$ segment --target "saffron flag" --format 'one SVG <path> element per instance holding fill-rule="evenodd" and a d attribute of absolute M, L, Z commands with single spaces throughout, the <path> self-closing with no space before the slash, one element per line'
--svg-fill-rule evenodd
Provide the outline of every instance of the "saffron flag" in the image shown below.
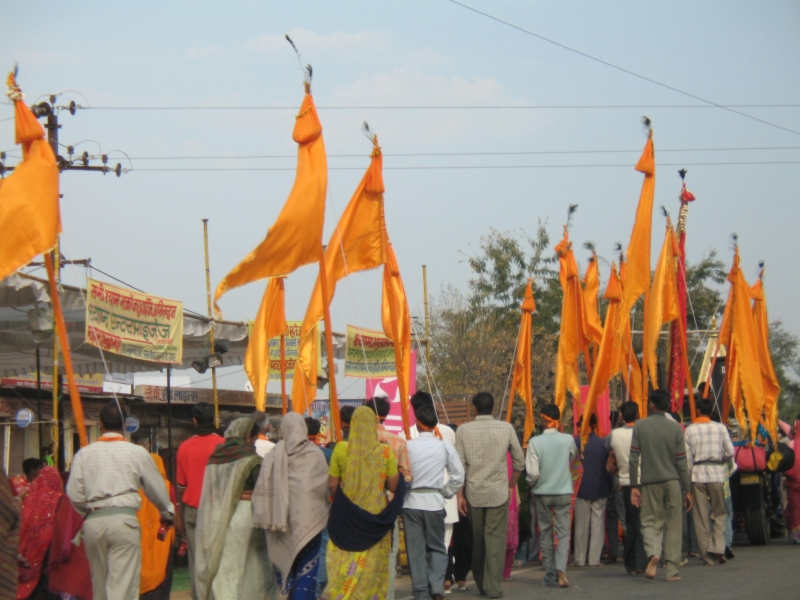
<path fill-rule="evenodd" d="M 629 314 L 638 298 L 650 288 L 650 263 L 652 218 L 655 183 L 655 159 L 651 130 L 648 140 L 635 169 L 644 174 L 644 179 L 637 209 L 635 221 L 626 254 L 628 259 L 626 284 L 623 289 L 623 298 L 619 308 L 620 314 Z M 621 328 L 624 321 L 620 320 Z"/>
<path fill-rule="evenodd" d="M 640 366 L 633 347 L 630 318 L 627 314 L 621 314 L 618 308 L 617 313 L 617 320 L 624 321 L 619 360 L 620 364 L 620 370 L 627 392 L 628 397 L 640 406 L 640 413 L 643 417 L 647 415 L 647 398 L 642 398 L 642 375 Z M 627 270 L 625 261 L 621 257 L 619 277 L 624 294 Z"/>
<path fill-rule="evenodd" d="M 585 320 L 584 329 L 591 342 L 599 346 L 603 336 L 603 328 L 599 313 L 598 302 L 598 296 L 600 285 L 599 272 L 596 253 L 594 251 L 584 276 L 583 289 L 583 296 L 585 308 Z"/>
<path fill-rule="evenodd" d="M 412 370 L 411 351 L 411 318 L 406 295 L 393 247 L 386 238 L 387 261 L 384 270 L 382 300 L 382 323 L 384 331 L 394 344 L 403 428 L 407 439 L 410 439 L 409 404 L 409 382 Z"/>
<path fill-rule="evenodd" d="M 624 317 L 624 315 L 618 315 L 618 308 L 622 300 L 623 292 L 615 266 L 612 266 L 611 273 L 604 296 L 608 303 L 605 325 L 599 350 L 595 360 L 592 378 L 583 412 L 584 416 L 583 423 L 580 434 L 581 438 L 581 449 L 585 447 L 591 430 L 589 419 L 586 415 L 591 415 L 596 411 L 598 399 L 606 392 L 609 380 L 620 371 L 620 360 L 622 344 L 626 340 L 621 340 L 616 334 L 615 324 L 618 316 Z"/>
<path fill-rule="evenodd" d="M 781 390 L 771 357 L 769 345 L 769 325 L 765 295 L 763 287 L 763 269 L 759 280 L 750 291 L 753 301 L 752 311 L 764 394 L 764 410 L 767 429 L 777 448 L 778 410 L 777 400 Z"/>
<path fill-rule="evenodd" d="M 334 296 L 337 282 L 353 273 L 376 268 L 385 263 L 385 230 L 383 202 L 382 156 L 376 142 L 371 158 L 371 162 L 341 217 L 329 241 L 324 259 L 328 285 L 328 298 L 324 298 L 321 281 L 318 275 L 307 309 L 300 335 L 300 345 L 293 386 L 305 385 L 307 390 L 314 389 L 317 381 L 316 356 L 313 345 L 317 341 L 313 336 L 317 323 L 324 317 L 324 303 L 330 304 Z M 308 406 L 298 399 L 293 390 L 293 411 L 303 413 Z"/>
<path fill-rule="evenodd" d="M 536 306 L 532 291 L 532 279 L 528 279 L 523 302 L 520 308 L 522 312 L 520 330 L 518 338 L 514 362 L 506 421 L 510 423 L 516 393 L 520 396 L 525 406 L 525 414 L 523 440 L 523 445 L 526 446 L 533 432 L 534 424 L 532 393 L 531 343 L 532 315 L 536 310 Z"/>
<path fill-rule="evenodd" d="M 658 389 L 656 351 L 662 326 L 680 317 L 680 310 L 677 295 L 676 262 L 678 258 L 675 253 L 677 246 L 673 229 L 668 218 L 667 220 L 666 234 L 653 279 L 649 300 L 650 304 L 645 316 L 645 347 L 643 351 L 645 356 L 654 388 Z"/>
<path fill-rule="evenodd" d="M 0 180 L 0 279 L 5 278 L 40 254 L 47 252 L 55 246 L 61 227 L 59 204 L 59 172 L 55 156 L 45 136 L 43 129 L 23 100 L 23 95 L 15 80 L 15 73 L 10 73 L 7 82 L 9 90 L 8 94 L 15 106 L 15 143 L 22 145 L 23 159 L 10 176 Z"/>
<path fill-rule="evenodd" d="M 731 342 L 734 354 L 731 360 L 735 365 L 735 381 L 730 385 L 735 386 L 734 395 L 738 400 L 740 405 L 737 409 L 737 415 L 741 414 L 741 396 L 743 396 L 750 427 L 750 440 L 755 442 L 757 429 L 764 407 L 764 391 L 756 330 L 750 304 L 750 288 L 740 267 L 740 259 L 737 247 L 732 268 L 727 279 L 732 285 Z M 740 416 L 740 423 L 743 432 L 748 429 Z"/>
<path fill-rule="evenodd" d="M 293 131 L 293 139 L 299 146 L 295 181 L 289 196 L 273 226 L 269 229 L 264 240 L 219 283 L 215 295 L 215 308 L 217 315 L 221 314 L 218 305 L 220 299 L 228 290 L 268 277 L 286 276 L 300 267 L 320 260 L 327 181 L 327 163 L 322 133 L 322 127 L 308 86 Z"/>
<path fill-rule="evenodd" d="M 563 413 L 566 403 L 566 395 L 567 389 L 575 398 L 579 397 L 580 389 L 578 375 L 578 356 L 586 346 L 586 336 L 584 332 L 583 300 L 577 264 L 575 260 L 568 234 L 565 227 L 564 236 L 555 249 L 559 257 L 560 267 L 560 279 L 563 295 L 559 340 L 556 369 L 555 402 Z"/>
<path fill-rule="evenodd" d="M 286 334 L 288 327 L 285 317 L 285 290 L 283 277 L 272 277 L 268 284 L 252 329 L 245 356 L 244 368 L 253 387 L 256 410 L 265 411 L 266 395 L 266 386 L 269 379 L 270 361 L 269 340 L 275 337 Z"/>

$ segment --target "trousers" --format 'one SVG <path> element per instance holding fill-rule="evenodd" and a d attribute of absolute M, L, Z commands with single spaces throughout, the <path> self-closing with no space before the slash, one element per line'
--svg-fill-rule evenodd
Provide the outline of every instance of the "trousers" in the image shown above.
<path fill-rule="evenodd" d="M 491 598 L 502 598 L 501 581 L 505 560 L 507 527 L 508 521 L 508 501 L 498 507 L 475 507 L 468 503 L 468 512 L 473 534 L 473 545 L 472 568 L 474 579 L 479 592 Z"/>
<path fill-rule="evenodd" d="M 576 498 L 575 505 L 575 566 L 582 566 L 586 565 L 588 551 L 588 565 L 597 567 L 600 563 L 604 541 L 605 523 L 605 517 L 607 502 L 607 497 L 592 501 Z"/>
<path fill-rule="evenodd" d="M 557 580 L 556 571 L 566 572 L 570 547 L 570 513 L 571 495 L 536 495 L 536 508 L 539 519 L 540 529 L 540 544 L 542 555 L 542 560 L 545 573 L 544 585 L 556 586 Z M 554 550 L 555 545 L 553 534 L 554 528 L 558 539 L 558 548 Z"/>
<path fill-rule="evenodd" d="M 648 557 L 659 556 L 667 563 L 667 577 L 677 576 L 681 560 L 682 538 L 682 508 L 683 494 L 678 480 L 673 480 L 652 484 L 642 484 L 641 489 L 641 524 L 644 548 Z M 661 555 L 662 549 L 663 541 L 663 556 Z"/>
<path fill-rule="evenodd" d="M 397 557 L 399 550 L 399 540 L 400 534 L 399 523 L 400 519 L 395 519 L 394 528 L 392 535 L 392 542 L 389 559 L 389 586 L 387 592 L 386 600 L 395 600 L 395 581 L 397 573 Z M 327 570 L 325 574 L 327 576 Z"/>
<path fill-rule="evenodd" d="M 103 517 L 102 513 L 86 519 L 82 527 L 83 537 L 92 580 L 93 596 L 94 600 L 138 600 L 139 592 L 141 565 L 140 526 L 135 514 L 116 514 Z"/>
<path fill-rule="evenodd" d="M 448 560 L 447 549 L 444 544 L 445 530 L 445 510 L 429 511 L 414 509 L 403 509 L 403 516 L 405 531 L 405 538 L 414 598 L 416 600 L 429 600 L 435 593 L 444 596 L 443 586 Z"/>
<path fill-rule="evenodd" d="M 192 599 L 197 600 L 197 596 L 194 573 L 195 569 L 195 554 L 196 548 L 195 541 L 196 537 L 195 535 L 198 509 L 184 504 L 183 507 L 183 521 L 187 537 L 187 543 L 188 547 L 187 558 Z"/>
<path fill-rule="evenodd" d="M 723 554 L 725 550 L 725 522 L 727 515 L 724 496 L 724 485 L 721 481 L 717 483 L 692 483 L 694 502 L 692 512 L 698 545 L 698 549 L 702 559 L 707 562 L 711 560 L 707 554 Z M 713 524 L 709 522 L 713 520 Z"/>
<path fill-rule="evenodd" d="M 623 486 L 621 492 L 623 497 L 625 514 L 625 540 L 623 552 L 623 558 L 626 570 L 630 573 L 634 573 L 637 571 L 644 571 L 647 566 L 647 555 L 644 549 L 642 534 L 640 526 L 640 509 L 634 506 L 631 502 L 631 486 Z"/>

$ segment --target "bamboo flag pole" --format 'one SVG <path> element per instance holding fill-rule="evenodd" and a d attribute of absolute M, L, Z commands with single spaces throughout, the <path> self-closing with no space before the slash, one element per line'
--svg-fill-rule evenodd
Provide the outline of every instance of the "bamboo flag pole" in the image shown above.
<path fill-rule="evenodd" d="M 203 223 L 204 233 L 205 268 L 207 292 L 208 314 L 210 319 L 209 340 L 211 354 L 215 353 L 214 323 L 215 324 L 212 309 L 210 277 L 209 252 L 208 231 L 208 219 L 202 219 Z M 214 421 L 216 429 L 220 427 L 219 412 L 218 391 L 216 377 L 216 368 L 212 366 L 212 386 L 214 413 Z"/>
<path fill-rule="evenodd" d="M 47 270 L 56 329 L 63 353 L 64 365 L 67 377 L 75 426 L 79 434 L 81 447 L 88 445 L 88 439 L 86 431 L 82 406 L 78 389 L 74 375 L 65 323 L 56 280 L 52 257 L 49 253 L 45 253 L 44 257 Z M 54 381 L 54 388 L 57 387 L 57 381 Z"/>
<path fill-rule="evenodd" d="M 52 390 L 52 413 L 53 417 L 55 434 L 52 435 L 54 443 L 53 445 L 54 449 L 53 456 L 54 466 L 59 470 L 59 402 L 60 388 L 58 384 L 59 370 L 59 335 L 53 337 L 53 372 L 52 381 L 53 385 Z M 59 277 L 60 267 L 60 254 L 59 241 L 57 237 L 56 244 L 52 254 L 56 257 L 53 279 L 57 283 Z M 58 297 L 57 287 L 54 295 L 52 285 L 51 288 L 51 295 Z M 46 252 L 44 256 L 50 256 Z M 51 259 L 50 264 L 53 264 Z"/>
<path fill-rule="evenodd" d="M 321 251 L 320 263 L 320 280 L 323 299 L 323 310 L 325 329 L 325 341 L 328 358 L 328 372 L 329 394 L 331 416 L 334 423 L 334 430 L 337 437 L 337 441 L 343 441 L 343 436 L 339 411 L 339 407 L 335 376 L 332 336 L 332 327 L 329 308 L 330 298 L 328 289 L 327 270 L 325 266 L 325 251 L 323 247 Z M 309 412 L 311 406 L 309 402 Z"/>
<path fill-rule="evenodd" d="M 280 334 L 280 369 L 281 383 L 282 405 L 282 414 L 285 415 L 288 410 L 288 403 L 286 389 L 286 383 L 285 342 L 285 334 Z"/>

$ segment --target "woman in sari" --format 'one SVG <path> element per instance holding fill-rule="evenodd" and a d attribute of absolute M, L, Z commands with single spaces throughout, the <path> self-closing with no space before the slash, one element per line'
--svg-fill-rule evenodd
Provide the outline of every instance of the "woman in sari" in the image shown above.
<path fill-rule="evenodd" d="M 274 564 L 279 587 L 288 600 L 316 600 L 316 583 L 322 529 L 327 525 L 329 507 L 328 500 L 328 466 L 323 453 L 316 445 L 308 440 L 308 432 L 305 420 L 299 413 L 289 412 L 282 419 L 280 428 L 283 439 L 263 458 L 260 475 L 253 494 L 254 526 L 265 529 L 270 560 Z"/>
<path fill-rule="evenodd" d="M 174 528 L 169 528 L 163 540 L 158 540 L 158 532 L 161 526 L 161 513 L 140 489 L 141 506 L 137 514 L 141 533 L 141 563 L 140 586 L 140 600 L 169 600 L 172 584 L 172 549 L 175 533 Z M 172 502 L 176 502 L 174 489 L 168 480 L 163 460 L 158 454 L 150 453 L 163 478 Z"/>
<path fill-rule="evenodd" d="M 20 555 L 19 580 L 17 600 L 54 598 L 54 596 L 47 592 L 47 577 L 42 573 L 52 538 L 57 506 L 60 499 L 64 495 L 62 481 L 58 470 L 51 466 L 43 468 L 32 484 L 22 507 L 19 555 Z"/>
<path fill-rule="evenodd" d="M 348 441 L 337 443 L 331 458 L 329 486 L 334 498 L 328 525 L 330 539 L 326 558 L 327 562 L 328 584 L 322 598 L 329 600 L 379 600 L 385 598 L 389 585 L 389 571 L 388 564 L 392 541 L 391 536 L 395 520 L 402 509 L 405 487 L 400 485 L 396 460 L 390 447 L 379 442 L 376 413 L 366 407 L 360 407 L 353 413 Z M 387 502 L 385 490 L 395 493 L 391 503 Z"/>
<path fill-rule="evenodd" d="M 257 455 L 254 444 L 260 429 L 252 419 L 240 418 L 231 423 L 225 433 L 226 441 L 218 446 L 210 457 L 206 467 L 199 510 L 197 517 L 196 544 L 197 548 L 195 574 L 197 595 L 200 600 L 237 600 L 242 597 L 251 600 L 273 600 L 276 595 L 273 570 L 268 557 L 265 537 L 261 531 L 253 528 L 251 496 L 261 469 L 261 458 Z"/>
<path fill-rule="evenodd" d="M 787 525 L 789 540 L 794 544 L 800 544 L 800 440 L 797 438 L 800 433 L 800 413 L 795 420 L 793 431 L 793 450 L 795 454 L 795 459 L 794 466 L 789 470 L 784 473 L 784 480 L 787 498 L 787 503 L 784 512 L 784 517 Z"/>

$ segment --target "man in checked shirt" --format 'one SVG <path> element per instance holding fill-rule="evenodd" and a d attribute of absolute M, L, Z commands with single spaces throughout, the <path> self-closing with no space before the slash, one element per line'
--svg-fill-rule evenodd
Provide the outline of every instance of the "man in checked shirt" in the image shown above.
<path fill-rule="evenodd" d="M 724 496 L 724 484 L 726 477 L 725 465 L 734 459 L 734 449 L 726 426 L 710 420 L 714 405 L 710 399 L 701 399 L 696 402 L 696 407 L 700 415 L 695 422 L 687 427 L 685 434 L 687 457 L 687 465 L 690 472 L 694 500 L 693 515 L 700 555 L 706 565 L 713 565 L 715 561 L 721 564 L 727 562 L 725 555 L 725 522 L 727 514 Z M 713 530 L 709 521 L 713 519 Z"/>
<path fill-rule="evenodd" d="M 100 439 L 79 451 L 74 457 L 67 489 L 67 493 L 77 511 L 86 516 L 82 529 L 91 574 L 94 600 L 138 600 L 141 565 L 140 529 L 137 514 L 141 501 L 138 491 L 143 488 L 145 494 L 161 513 L 162 525 L 171 527 L 175 509 L 171 502 L 163 479 L 150 455 L 144 448 L 124 440 L 124 417 L 116 401 L 112 400 L 100 409 Z"/>

